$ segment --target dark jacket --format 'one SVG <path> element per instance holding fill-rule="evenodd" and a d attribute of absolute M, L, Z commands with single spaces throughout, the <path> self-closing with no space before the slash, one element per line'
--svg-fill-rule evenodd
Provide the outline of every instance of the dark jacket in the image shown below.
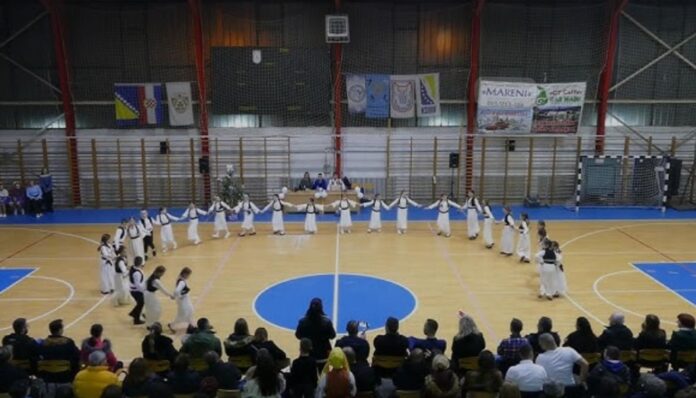
<path fill-rule="evenodd" d="M 428 367 L 426 361 L 416 362 L 407 361 L 393 374 L 393 382 L 397 390 L 403 390 L 412 391 L 421 390 L 424 385 L 425 379 L 429 373 Z"/>
<path fill-rule="evenodd" d="M 62 372 L 53 373 L 38 371 L 37 375 L 48 383 L 71 383 L 79 369 L 80 352 L 72 339 L 62 336 L 49 336 L 38 346 L 37 350 L 39 361 L 44 360 L 64 360 L 70 362 L 70 369 Z"/>
<path fill-rule="evenodd" d="M 647 332 L 641 331 L 637 337 L 634 342 L 634 347 L 636 350 L 647 349 L 667 349 L 667 343 L 666 334 L 664 330 L 660 330 L 656 332 Z"/>
<path fill-rule="evenodd" d="M 356 362 L 350 366 L 351 371 L 355 377 L 356 388 L 358 392 L 363 392 L 374 391 L 377 384 L 377 376 L 375 370 L 371 367 L 365 362 Z"/>
<path fill-rule="evenodd" d="M 397 333 L 398 334 L 385 334 L 376 336 L 373 343 L 374 347 L 374 356 L 383 356 L 406 357 L 409 343 L 406 337 Z M 375 367 L 377 373 L 379 377 L 390 377 L 394 373 L 395 369 L 386 369 L 378 367 Z"/>
<path fill-rule="evenodd" d="M 200 375 L 196 372 L 191 370 L 187 370 L 183 372 L 172 371 L 167 376 L 167 384 L 171 387 L 174 394 L 193 394 L 199 390 L 201 380 Z"/>
<path fill-rule="evenodd" d="M 535 356 L 540 353 L 544 352 L 541 348 L 539 344 L 539 336 L 542 334 L 547 333 L 551 334 L 555 341 L 557 346 L 561 346 L 561 340 L 559 334 L 556 332 L 550 331 L 552 332 L 534 333 L 528 334 L 526 337 L 533 349 Z"/>
<path fill-rule="evenodd" d="M 0 393 L 3 394 L 8 393 L 10 388 L 16 381 L 21 380 L 28 379 L 28 374 L 24 371 L 8 363 L 0 364 Z"/>
<path fill-rule="evenodd" d="M 30 369 L 30 373 L 35 373 L 36 369 L 37 352 L 38 344 L 35 340 L 27 335 L 12 333 L 2 338 L 2 346 L 12 346 L 12 356 L 13 360 L 24 361 L 29 361 Z"/>
<path fill-rule="evenodd" d="M 677 358 L 677 353 L 680 351 L 689 351 L 696 350 L 696 330 L 692 329 L 681 329 L 673 332 L 669 342 L 669 348 L 671 351 L 672 362 L 675 362 Z"/>
<path fill-rule="evenodd" d="M 623 351 L 633 350 L 633 334 L 631 330 L 624 325 L 612 325 L 607 327 L 599 337 L 599 345 L 601 350 L 603 350 L 609 346 L 614 346 Z"/>
<path fill-rule="evenodd" d="M 154 382 L 155 382 L 159 379 L 155 377 L 149 377 L 141 382 L 135 382 L 130 379 L 127 375 L 122 384 L 123 395 L 129 397 L 147 397 L 150 393 L 150 388 Z"/>
<path fill-rule="evenodd" d="M 468 392 L 470 391 L 495 393 L 499 391 L 503 383 L 503 377 L 501 372 L 496 369 L 490 372 L 483 373 L 479 371 L 470 371 L 466 373 L 463 389 Z"/>
<path fill-rule="evenodd" d="M 563 345 L 563 346 L 572 348 L 579 353 L 599 353 L 600 351 L 598 337 L 592 334 L 582 333 L 578 331 L 574 331 L 567 336 L 566 340 Z"/>
<path fill-rule="evenodd" d="M 255 342 L 251 345 L 257 350 L 263 349 L 267 349 L 273 358 L 276 362 L 281 361 L 287 359 L 286 353 L 281 349 L 271 340 L 263 342 Z"/>
<path fill-rule="evenodd" d="M 368 341 L 363 338 L 356 336 L 344 336 L 336 341 L 336 347 L 343 348 L 348 347 L 352 348 L 356 355 L 356 360 L 359 362 L 367 362 L 370 352 L 370 346 Z"/>
<path fill-rule="evenodd" d="M 201 374 L 201 378 L 212 377 L 218 382 L 218 388 L 221 389 L 231 390 L 239 388 L 239 383 L 241 379 L 242 375 L 240 371 L 237 367 L 230 363 L 219 362 L 209 367 L 206 371 Z"/>
<path fill-rule="evenodd" d="M 174 348 L 172 339 L 166 336 L 161 335 L 154 337 L 152 340 L 148 335 L 144 338 L 141 344 L 141 347 L 143 358 L 150 360 L 167 360 L 173 363 L 178 353 L 176 349 Z"/>
<path fill-rule="evenodd" d="M 300 356 L 292 362 L 290 370 L 290 376 L 288 379 L 288 388 L 292 393 L 293 397 L 313 398 L 318 381 L 317 361 L 311 356 Z"/>
<path fill-rule="evenodd" d="M 225 353 L 229 356 L 249 356 L 255 360 L 257 350 L 252 346 L 253 338 L 252 336 L 244 336 L 240 335 L 230 334 L 225 342 Z"/>
<path fill-rule="evenodd" d="M 459 361 L 461 358 L 476 357 L 484 350 L 486 345 L 485 340 L 482 334 L 473 333 L 461 338 L 454 337 L 452 345 L 452 357 L 451 361 L 452 369 L 459 372 Z"/>
<path fill-rule="evenodd" d="M 307 338 L 311 340 L 313 344 L 313 350 L 311 354 L 314 358 L 321 361 L 327 359 L 331 348 L 330 340 L 337 336 L 332 323 L 325 315 L 320 318 L 316 319 L 304 317 L 299 321 L 296 330 L 295 335 L 297 339 Z"/>
<path fill-rule="evenodd" d="M 631 381 L 631 373 L 629 368 L 621 362 L 611 362 L 603 359 L 597 366 L 595 366 L 589 374 L 587 381 L 589 392 L 595 395 L 599 393 L 602 380 L 606 378 L 611 378 L 621 385 L 629 385 Z"/>

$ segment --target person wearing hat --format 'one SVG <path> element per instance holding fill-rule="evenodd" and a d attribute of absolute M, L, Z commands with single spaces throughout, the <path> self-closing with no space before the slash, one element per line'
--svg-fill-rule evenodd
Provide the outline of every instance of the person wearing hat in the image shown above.
<path fill-rule="evenodd" d="M 63 336 L 63 321 L 60 319 L 50 321 L 49 326 L 50 335 L 43 340 L 38 346 L 37 352 L 39 359 L 37 376 L 42 379 L 48 384 L 58 384 L 71 383 L 79 369 L 80 356 L 80 352 L 74 341 L 67 337 Z M 42 365 L 47 366 L 46 370 L 42 370 Z"/>
<path fill-rule="evenodd" d="M 341 348 L 336 347 L 332 349 L 325 365 L 318 383 L 316 398 L 330 397 L 332 398 L 337 397 L 344 398 L 356 396 L 357 390 L 354 376 L 350 371 L 349 364 L 345 354 Z"/>
<path fill-rule="evenodd" d="M 109 370 L 105 353 L 101 351 L 94 351 L 88 356 L 87 366 L 76 375 L 73 384 L 74 393 L 76 398 L 100 398 L 102 393 L 107 386 L 121 384 L 116 374 Z"/>
<path fill-rule="evenodd" d="M 28 326 L 26 318 L 18 318 L 13 321 L 12 327 L 14 332 L 5 336 L 2 338 L 2 346 L 12 346 L 11 354 L 13 363 L 24 370 L 32 374 L 36 371 L 37 352 L 38 344 L 33 338 L 28 335 Z"/>
<path fill-rule="evenodd" d="M 673 366 L 678 367 L 677 358 L 678 352 L 683 351 L 696 351 L 696 328 L 695 330 L 696 322 L 694 316 L 684 313 L 682 313 L 677 316 L 677 323 L 678 329 L 673 332 L 669 342 L 669 348 L 671 351 L 671 359 Z"/>
<path fill-rule="evenodd" d="M 149 333 L 143 340 L 141 344 L 141 351 L 143 356 L 146 360 L 157 361 L 166 360 L 173 364 L 178 354 L 178 352 L 173 344 L 173 340 L 167 336 L 163 335 L 162 325 L 158 322 L 154 322 L 148 329 Z"/>
<path fill-rule="evenodd" d="M 197 326 L 195 330 L 185 341 L 182 346 L 181 351 L 183 353 L 189 354 L 193 358 L 202 358 L 207 352 L 212 351 L 216 352 L 218 355 L 222 355 L 222 345 L 220 339 L 216 337 L 212 326 L 207 318 L 200 318 L 197 322 Z"/>

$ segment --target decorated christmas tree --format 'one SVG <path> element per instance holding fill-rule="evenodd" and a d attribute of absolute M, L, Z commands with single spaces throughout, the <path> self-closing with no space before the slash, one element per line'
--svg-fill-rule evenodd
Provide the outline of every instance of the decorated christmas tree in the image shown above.
<path fill-rule="evenodd" d="M 223 201 L 232 207 L 234 207 L 242 199 L 243 191 L 243 186 L 235 176 L 234 167 L 233 165 L 227 165 L 227 172 L 221 179 L 221 189 L 220 196 Z M 227 217 L 236 218 L 233 214 Z"/>

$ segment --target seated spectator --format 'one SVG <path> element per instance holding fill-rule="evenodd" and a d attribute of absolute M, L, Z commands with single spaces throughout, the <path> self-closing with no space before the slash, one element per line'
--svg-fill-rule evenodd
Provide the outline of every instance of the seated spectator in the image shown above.
<path fill-rule="evenodd" d="M 323 190 L 327 190 L 328 186 L 328 184 L 324 177 L 323 173 L 318 173 L 317 178 L 312 185 L 312 189 L 314 190 L 318 190 L 322 189 Z"/>
<path fill-rule="evenodd" d="M 614 346 L 623 351 L 628 351 L 633 349 L 633 332 L 624 324 L 625 320 L 624 313 L 616 312 L 609 317 L 609 327 L 608 325 L 599 337 L 599 345 L 602 350 L 609 346 Z"/>
<path fill-rule="evenodd" d="M 271 397 L 280 398 L 286 387 L 286 381 L 282 374 L 278 369 L 271 355 L 266 349 L 260 349 L 257 354 L 256 365 L 249 369 L 246 376 L 247 381 L 243 388 L 241 395 L 242 398 L 267 398 Z"/>
<path fill-rule="evenodd" d="M 79 371 L 75 377 L 73 384 L 74 393 L 76 398 L 100 398 L 103 391 L 106 387 L 113 384 L 120 385 L 117 375 L 109 370 L 105 353 L 101 351 L 94 351 L 89 354 L 86 366 L 83 370 Z"/>
<path fill-rule="evenodd" d="M 25 214 L 26 198 L 25 191 L 22 187 L 19 181 L 15 181 L 12 187 L 9 192 L 9 206 L 15 216 L 19 214 L 23 215 Z"/>
<path fill-rule="evenodd" d="M 13 333 L 3 337 L 2 342 L 2 346 L 11 346 L 12 361 L 18 366 L 32 375 L 36 370 L 37 350 L 38 345 L 36 341 L 28 335 L 28 325 L 25 318 L 18 318 L 14 320 L 12 325 Z"/>
<path fill-rule="evenodd" d="M 331 344 L 330 340 L 336 338 L 336 333 L 331 320 L 324 313 L 322 300 L 318 298 L 313 298 L 305 315 L 298 323 L 295 333 L 296 339 L 309 338 L 312 342 L 313 350 L 311 354 L 317 361 L 317 366 L 323 368 L 331 348 Z"/>
<path fill-rule="evenodd" d="M 238 389 L 242 374 L 236 366 L 230 363 L 226 363 L 222 361 L 219 354 L 214 351 L 209 351 L 204 355 L 204 359 L 208 367 L 206 371 L 201 374 L 203 378 L 211 377 L 216 380 L 217 388 L 220 389 L 231 390 Z"/>
<path fill-rule="evenodd" d="M 328 398 L 348 397 L 352 397 L 356 395 L 357 391 L 356 382 L 354 376 L 350 370 L 347 358 L 341 348 L 335 347 L 330 353 L 326 364 L 319 379 L 316 396 L 317 398 L 330 397 Z"/>
<path fill-rule="evenodd" d="M 328 191 L 339 192 L 345 191 L 347 189 L 337 173 L 334 173 L 332 179 L 329 181 L 328 186 Z"/>
<path fill-rule="evenodd" d="M 606 377 L 600 380 L 600 384 L 598 389 L 596 393 L 592 395 L 595 398 L 621 398 L 621 387 L 617 380 L 612 378 Z"/>
<path fill-rule="evenodd" d="M 374 370 L 367 362 L 358 362 L 354 350 L 350 347 L 345 347 L 343 350 L 349 364 L 350 370 L 354 377 L 356 386 L 358 392 L 370 392 L 374 391 L 378 383 L 378 379 Z"/>
<path fill-rule="evenodd" d="M 141 346 L 142 354 L 145 359 L 155 361 L 166 360 L 173 364 L 179 352 L 174 348 L 172 339 L 166 336 L 162 335 L 162 326 L 159 322 L 155 322 L 148 328 L 149 333 L 143 340 Z"/>
<path fill-rule="evenodd" d="M 109 365 L 109 370 L 114 371 L 121 367 L 118 363 L 117 359 L 112 350 L 111 344 L 110 340 L 102 338 L 103 330 L 103 326 L 100 324 L 93 324 L 90 329 L 90 337 L 82 341 L 80 353 L 80 358 L 82 363 L 86 363 L 90 354 L 95 351 L 101 351 L 105 353 L 108 367 Z"/>
<path fill-rule="evenodd" d="M 163 382 L 154 382 L 150 389 L 150 394 L 149 392 L 148 398 L 175 398 L 172 388 L 167 384 Z"/>
<path fill-rule="evenodd" d="M 341 180 L 343 183 L 346 190 L 351 190 L 352 188 L 352 183 L 350 179 L 345 175 L 342 176 Z"/>
<path fill-rule="evenodd" d="M 521 334 L 523 327 L 522 321 L 516 318 L 513 318 L 510 323 L 510 336 L 507 338 L 502 340 L 497 348 L 497 352 L 500 357 L 500 367 L 502 372 L 505 373 L 509 367 L 516 365 L 520 362 L 520 357 L 519 352 L 521 347 L 529 345 L 528 341 Z"/>
<path fill-rule="evenodd" d="M 15 381 L 20 380 L 29 379 L 28 374 L 23 370 L 17 367 L 13 366 L 10 362 L 12 354 L 11 353 L 11 347 L 5 346 L 0 348 L 0 394 L 8 393 L 10 388 Z"/>
<path fill-rule="evenodd" d="M 409 342 L 409 350 L 417 349 L 421 349 L 428 358 L 432 357 L 437 354 L 444 354 L 446 350 L 446 341 L 435 337 L 439 327 L 438 322 L 432 319 L 427 319 L 424 324 L 423 331 L 425 339 L 416 338 L 412 336 L 408 338 Z"/>
<path fill-rule="evenodd" d="M 527 398 L 538 397 L 542 394 L 544 384 L 548 378 L 546 371 L 542 366 L 533 363 L 534 353 L 532 347 L 528 344 L 520 347 L 519 352 L 521 360 L 518 365 L 513 366 L 508 369 L 505 377 L 505 381 L 515 384 L 520 390 L 522 397 Z"/>
<path fill-rule="evenodd" d="M 358 336 L 359 330 L 358 321 L 352 320 L 347 323 L 346 328 L 347 335 L 337 340 L 335 346 L 341 348 L 351 347 L 355 353 L 357 361 L 367 363 L 370 352 L 369 342 L 365 338 Z"/>
<path fill-rule="evenodd" d="M 123 394 L 129 397 L 143 397 L 149 395 L 149 390 L 152 384 L 156 379 L 150 376 L 150 373 L 143 358 L 135 358 L 130 364 L 128 368 L 128 372 L 122 384 Z"/>
<path fill-rule="evenodd" d="M 23 379 L 15 381 L 10 387 L 8 393 L 9 398 L 43 398 L 47 396 L 46 385 L 40 380 Z"/>
<path fill-rule="evenodd" d="M 28 200 L 27 205 L 29 213 L 36 216 L 36 218 L 40 218 L 42 216 L 43 196 L 41 189 L 33 180 L 30 180 L 27 188 L 26 189 L 26 196 Z"/>
<path fill-rule="evenodd" d="M 637 383 L 637 392 L 630 397 L 632 398 L 662 398 L 666 396 L 667 390 L 667 385 L 662 379 L 651 373 L 645 373 L 640 375 L 640 377 Z"/>
<path fill-rule="evenodd" d="M 552 332 L 553 326 L 552 320 L 548 317 L 544 316 L 539 319 L 537 326 L 537 333 L 532 333 L 527 335 L 526 338 L 534 350 L 535 356 L 542 352 L 543 352 L 538 341 L 539 336 L 546 333 L 551 335 L 556 343 L 557 347 L 561 344 L 561 340 L 559 334 L 553 331 Z"/>
<path fill-rule="evenodd" d="M 419 348 L 412 349 L 406 361 L 397 369 L 393 376 L 393 382 L 397 390 L 415 391 L 419 391 L 423 388 L 426 376 L 431 372 L 425 359 L 425 354 L 423 350 Z"/>
<path fill-rule="evenodd" d="M 536 363 L 544 368 L 550 381 L 564 385 L 566 392 L 569 396 L 575 396 L 576 388 L 576 380 L 573 374 L 573 369 L 574 365 L 579 366 L 580 371 L 578 383 L 580 384 L 584 383 L 587 377 L 589 365 L 582 357 L 582 356 L 573 349 L 569 347 L 558 347 L 555 340 L 554 336 L 548 333 L 540 334 L 538 339 L 542 353 L 537 356 Z"/>
<path fill-rule="evenodd" d="M 289 386 L 292 396 L 298 398 L 313 398 L 316 388 L 318 380 L 318 376 L 316 360 L 310 355 L 312 348 L 312 342 L 307 338 L 300 339 L 300 356 L 292 362 L 290 373 Z"/>
<path fill-rule="evenodd" d="M 641 327 L 641 331 L 634 342 L 634 347 L 636 350 L 649 349 L 666 349 L 667 345 L 666 334 L 664 330 L 660 328 L 660 320 L 658 316 L 653 314 L 647 314 Z"/>
<path fill-rule="evenodd" d="M 406 357 L 409 343 L 407 338 L 399 333 L 399 320 L 393 317 L 389 317 L 386 322 L 385 327 L 385 334 L 376 336 L 373 343 L 375 356 Z M 395 369 L 387 369 L 380 367 L 375 367 L 377 373 L 379 377 L 391 377 Z"/>
<path fill-rule="evenodd" d="M 443 355 L 437 355 L 433 358 L 432 365 L 432 369 L 431 374 L 426 377 L 422 394 L 423 398 L 459 398 L 461 395 L 459 380 L 456 374 L 450 368 L 449 360 Z"/>
<path fill-rule="evenodd" d="M 523 396 L 520 391 L 518 387 L 514 384 L 505 382 L 501 387 L 498 398 L 522 398 Z"/>
<path fill-rule="evenodd" d="M 43 195 L 43 207 L 46 212 L 53 212 L 53 177 L 48 168 L 44 167 L 41 171 L 41 173 L 39 176 L 39 185 L 42 191 Z"/>
<path fill-rule="evenodd" d="M 200 318 L 197 322 L 197 326 L 195 330 L 184 342 L 180 351 L 187 354 L 192 358 L 200 359 L 208 352 L 213 351 L 222 356 L 222 345 L 220 339 L 215 336 L 214 333 L 213 327 L 207 318 Z"/>
<path fill-rule="evenodd" d="M 0 181 L 0 218 L 6 218 L 7 216 L 8 211 L 8 207 L 10 203 L 9 191 L 5 188 L 4 184 Z"/>
<path fill-rule="evenodd" d="M 118 385 L 114 384 L 110 385 L 108 385 L 102 392 L 100 396 L 100 398 L 123 398 L 123 392 L 122 388 Z"/>
<path fill-rule="evenodd" d="M 677 354 L 681 351 L 692 351 L 696 350 L 696 339 L 695 320 L 693 316 L 685 313 L 680 313 L 677 318 L 677 330 L 673 332 L 669 342 L 669 347 L 671 351 L 672 361 L 673 365 L 677 365 Z"/>
<path fill-rule="evenodd" d="M 586 353 L 599 353 L 600 351 L 597 337 L 594 333 L 588 319 L 584 317 L 578 317 L 576 321 L 575 330 L 568 335 L 563 345 L 563 346 L 572 348 L 579 353 L 585 354 Z"/>
<path fill-rule="evenodd" d="M 244 318 L 238 318 L 235 323 L 233 333 L 229 335 L 224 344 L 225 346 L 225 352 L 230 358 L 235 357 L 249 357 L 251 362 L 255 361 L 256 352 L 257 350 L 252 346 L 253 338 L 250 334 L 248 324 Z M 238 366 L 241 372 L 246 372 L 249 367 Z"/>
<path fill-rule="evenodd" d="M 631 373 L 628 367 L 620 361 L 620 351 L 617 347 L 609 346 L 604 350 L 603 359 L 588 375 L 587 383 L 590 394 L 599 395 L 602 389 L 602 385 L 606 379 L 612 379 L 618 386 L 623 385 L 628 386 L 631 382 Z"/>
<path fill-rule="evenodd" d="M 288 365 L 283 363 L 287 362 L 287 356 L 285 352 L 276 345 L 273 341 L 268 339 L 268 333 L 266 329 L 262 327 L 256 329 L 253 340 L 252 345 L 257 350 L 264 348 L 268 350 L 271 355 L 279 366 L 279 368 L 283 368 Z"/>
<path fill-rule="evenodd" d="M 168 374 L 166 378 L 167 382 L 174 394 L 192 394 L 198 391 L 199 385 L 201 380 L 199 374 L 190 368 L 190 358 L 188 354 L 180 353 L 172 365 L 172 369 Z"/>
<path fill-rule="evenodd" d="M 485 350 L 478 355 L 478 362 L 479 370 L 467 371 L 464 381 L 463 389 L 468 392 L 476 392 L 497 393 L 500 389 L 503 383 L 503 378 L 502 374 L 497 368 L 494 354 L 491 351 Z"/>
<path fill-rule="evenodd" d="M 303 176 L 303 177 L 300 181 L 297 190 L 300 191 L 304 191 L 312 189 L 312 185 L 313 185 L 309 172 L 306 171 Z"/>
<path fill-rule="evenodd" d="M 454 337 L 452 345 L 452 367 L 461 377 L 468 369 L 461 368 L 459 363 L 460 359 L 466 358 L 477 357 L 484 350 L 486 345 L 485 340 L 482 334 L 478 329 L 476 324 L 472 317 L 468 315 L 462 315 L 459 320 L 459 333 Z"/>
<path fill-rule="evenodd" d="M 49 323 L 50 335 L 43 340 L 37 347 L 37 354 L 40 359 L 39 364 L 45 361 L 50 361 L 53 363 L 59 363 L 53 361 L 65 361 L 68 365 L 65 369 L 50 372 L 39 369 L 36 375 L 48 383 L 63 384 L 72 382 L 79 368 L 80 352 L 72 339 L 63 336 L 63 324 L 62 320 L 55 320 Z"/>

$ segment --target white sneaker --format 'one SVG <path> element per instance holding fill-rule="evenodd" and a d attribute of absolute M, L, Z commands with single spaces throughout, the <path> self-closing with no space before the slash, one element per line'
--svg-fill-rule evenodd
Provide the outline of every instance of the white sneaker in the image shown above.
<path fill-rule="evenodd" d="M 175 242 L 173 242 L 173 250 L 176 250 L 178 248 L 178 244 Z"/>
<path fill-rule="evenodd" d="M 229 238 L 230 234 L 229 230 L 228 232 L 226 232 L 224 237 L 225 239 Z"/>
<path fill-rule="evenodd" d="M 196 240 L 194 243 L 194 245 L 198 245 L 202 242 L 200 240 Z"/>
<path fill-rule="evenodd" d="M 217 238 L 220 236 L 217 234 L 218 233 L 212 235 L 213 238 Z"/>

